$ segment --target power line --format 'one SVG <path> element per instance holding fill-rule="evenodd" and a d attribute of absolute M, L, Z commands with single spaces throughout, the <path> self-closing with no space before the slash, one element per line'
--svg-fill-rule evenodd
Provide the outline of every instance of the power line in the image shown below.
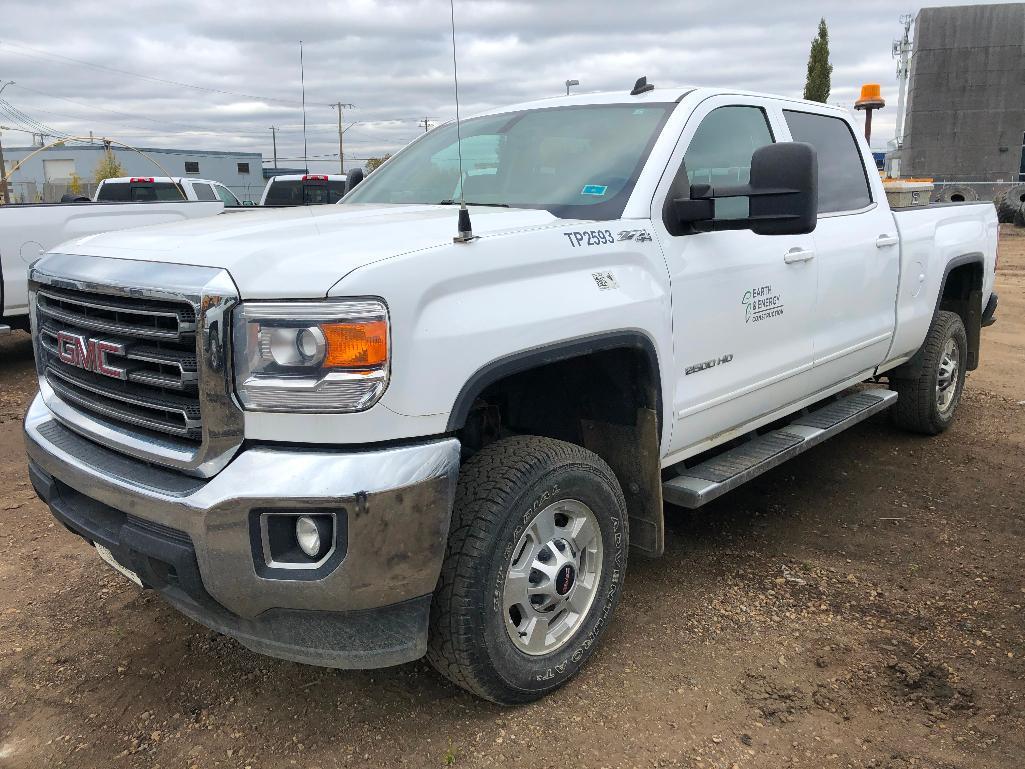
<path fill-rule="evenodd" d="M 45 51 L 21 44 L 4 41 L 0 41 L 0 46 L 22 49 L 33 53 L 13 51 L 16 55 L 53 58 L 93 68 L 126 76 L 177 87 L 183 87 L 213 93 L 236 96 L 257 100 L 278 102 L 297 106 L 298 102 L 292 100 L 244 93 L 225 89 L 221 89 L 151 76 L 106 66 Z"/>

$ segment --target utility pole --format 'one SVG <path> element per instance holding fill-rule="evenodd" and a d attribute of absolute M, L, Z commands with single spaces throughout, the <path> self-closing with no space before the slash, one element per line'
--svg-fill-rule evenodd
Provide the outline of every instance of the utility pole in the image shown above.
<path fill-rule="evenodd" d="M 304 149 L 303 154 L 305 173 L 309 174 L 307 141 L 306 122 L 305 94 L 304 75 L 303 50 L 303 40 L 299 41 L 301 81 L 303 128 L 303 137 Z"/>
<path fill-rule="evenodd" d="M 278 167 L 277 151 L 276 146 L 276 131 L 280 129 L 272 125 L 269 129 L 272 133 L 273 155 L 273 165 L 275 169 Z"/>
<path fill-rule="evenodd" d="M 339 159 L 340 169 L 340 174 L 344 174 L 343 136 L 342 113 L 343 109 L 354 109 L 355 105 L 347 103 L 343 103 L 339 101 L 329 106 L 337 108 L 338 126 Z"/>
<path fill-rule="evenodd" d="M 0 140 L 0 196 L 2 199 L 4 205 L 9 205 L 10 203 L 5 163 L 3 153 L 2 140 Z"/>
<path fill-rule="evenodd" d="M 0 197 L 5 205 L 9 205 L 10 201 L 5 163 L 3 155 L 2 140 L 0 140 Z M 14 85 L 16 81 L 5 81 L 0 86 L 0 95 L 6 87 L 10 85 Z"/>
<path fill-rule="evenodd" d="M 430 121 L 433 119 L 429 117 L 425 117 L 420 121 L 418 122 L 418 126 L 422 126 L 426 134 L 430 130 Z"/>

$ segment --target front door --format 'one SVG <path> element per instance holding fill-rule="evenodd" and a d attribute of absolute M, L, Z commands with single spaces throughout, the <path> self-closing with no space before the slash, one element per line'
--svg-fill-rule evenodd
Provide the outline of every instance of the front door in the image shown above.
<path fill-rule="evenodd" d="M 690 184 L 728 185 L 748 183 L 753 150 L 770 143 L 780 134 L 780 115 L 769 102 L 743 97 L 712 97 L 701 104 L 687 122 L 674 163 L 678 169 L 671 185 L 656 196 L 653 223 L 664 251 L 670 274 L 674 333 L 675 391 L 671 453 L 679 460 L 702 449 L 708 441 L 799 399 L 807 392 L 805 378 L 812 365 L 813 349 L 812 319 L 816 292 L 816 262 L 811 235 L 764 236 L 745 229 L 673 235 L 664 199 L 688 194 Z M 747 199 L 717 199 L 716 218 L 746 218 Z"/>

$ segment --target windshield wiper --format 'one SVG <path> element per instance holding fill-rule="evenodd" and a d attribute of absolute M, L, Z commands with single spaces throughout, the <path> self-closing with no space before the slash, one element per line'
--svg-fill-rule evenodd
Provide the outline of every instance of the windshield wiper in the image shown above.
<path fill-rule="evenodd" d="M 476 202 L 470 201 L 466 201 L 466 205 L 494 207 L 510 207 L 509 204 L 503 203 Z M 461 201 L 449 199 L 439 201 L 438 205 L 455 205 L 460 203 Z"/>

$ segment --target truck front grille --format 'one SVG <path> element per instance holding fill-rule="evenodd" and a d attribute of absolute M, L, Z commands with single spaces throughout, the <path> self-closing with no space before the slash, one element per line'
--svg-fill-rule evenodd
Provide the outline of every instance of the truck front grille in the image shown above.
<path fill-rule="evenodd" d="M 196 311 L 190 304 L 129 296 L 119 296 L 47 286 L 36 291 L 37 335 L 42 375 L 58 397 L 75 408 L 105 420 L 167 436 L 189 444 L 199 444 L 204 436 L 198 384 Z M 95 355 L 82 366 L 82 358 L 88 358 L 91 341 L 111 342 L 119 351 L 104 353 L 105 369 L 119 372 L 117 376 L 97 372 Z M 74 345 L 81 344 L 86 355 L 75 355 Z"/>

